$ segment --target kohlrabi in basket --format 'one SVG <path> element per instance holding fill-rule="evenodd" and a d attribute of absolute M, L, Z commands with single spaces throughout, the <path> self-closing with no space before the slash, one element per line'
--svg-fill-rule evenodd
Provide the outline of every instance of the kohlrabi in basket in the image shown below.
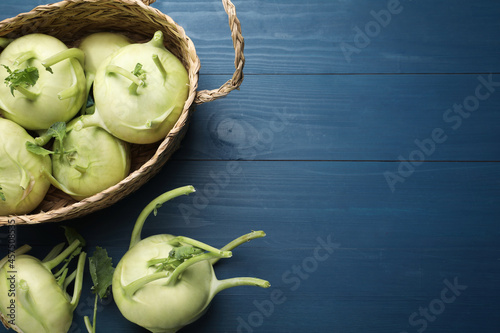
<path fill-rule="evenodd" d="M 39 156 L 28 151 L 25 147 L 26 141 L 34 145 L 35 140 L 19 125 L 8 119 L 0 118 L 0 215 L 4 216 L 18 214 L 25 214 L 30 212 L 38 206 L 43 200 L 51 184 L 44 174 L 46 171 L 50 172 L 51 168 L 51 161 L 49 157 L 45 156 Z"/>
<path fill-rule="evenodd" d="M 64 249 L 65 242 L 55 246 L 42 261 L 25 253 L 32 248 L 26 245 L 10 252 L 5 258 L 0 261 L 0 317 L 5 327 L 21 333 L 67 333 L 71 325 L 73 317 L 73 312 L 76 308 L 80 299 L 86 255 L 82 250 L 84 240 L 69 227 L 66 232 L 69 246 Z M 75 270 L 71 274 L 69 270 L 71 259 L 78 256 L 78 262 Z M 68 294 L 67 288 L 73 284 L 72 296 Z"/>
<path fill-rule="evenodd" d="M 33 33 L 16 39 L 6 46 L 0 55 L 0 80 L 6 84 L 0 84 L 0 111 L 3 116 L 14 121 L 29 130 L 42 130 L 59 121 L 68 121 L 76 115 L 86 100 L 86 80 L 82 65 L 84 58 L 84 54 L 82 50 L 75 48 L 69 48 L 61 41 L 54 37 L 45 34 Z"/>
<path fill-rule="evenodd" d="M 217 280 L 212 266 L 221 258 L 228 258 L 232 255 L 231 250 L 249 240 L 265 236 L 263 231 L 255 231 L 238 238 L 219 249 L 187 237 L 162 234 L 149 237 L 141 240 L 141 233 L 145 220 L 150 213 L 157 210 L 163 203 L 177 196 L 194 192 L 194 187 L 186 186 L 165 193 L 156 198 L 144 208 L 137 220 L 133 231 L 129 249 L 115 268 L 112 284 L 113 297 L 119 309 L 125 318 L 155 333 L 175 332 L 202 316 L 213 298 L 218 292 L 231 287 L 249 285 L 267 288 L 271 285 L 267 281 L 251 277 L 242 277 Z"/>
<path fill-rule="evenodd" d="M 52 172 L 46 171 L 45 175 L 55 187 L 70 195 L 78 201 L 100 192 L 121 181 L 129 174 L 131 159 L 129 144 L 111 135 L 100 127 L 92 126 L 81 128 L 73 127 L 77 120 L 73 120 L 67 125 L 63 122 L 59 122 L 53 125 L 42 135 L 35 139 L 35 144 L 27 142 L 27 148 L 35 154 L 52 156 Z M 42 148 L 54 137 L 52 151 Z"/>
<path fill-rule="evenodd" d="M 84 68 L 86 77 L 87 87 L 87 95 L 90 91 L 98 68 L 103 61 L 117 50 L 124 46 L 131 44 L 131 42 L 127 37 L 122 34 L 113 32 L 98 32 L 89 35 L 83 38 L 78 47 L 80 49 L 84 52 L 85 56 Z"/>
<path fill-rule="evenodd" d="M 164 139 L 179 118 L 187 98 L 189 89 L 189 80 L 187 71 L 179 59 L 165 48 L 164 44 L 163 32 L 157 31 L 151 41 L 144 43 L 135 43 L 122 47 L 100 65 L 97 71 L 93 87 L 93 91 L 95 103 L 95 112 L 90 116 L 84 116 L 80 119 L 83 123 L 101 126 L 115 136 L 130 143 L 143 144 L 153 143 Z"/>

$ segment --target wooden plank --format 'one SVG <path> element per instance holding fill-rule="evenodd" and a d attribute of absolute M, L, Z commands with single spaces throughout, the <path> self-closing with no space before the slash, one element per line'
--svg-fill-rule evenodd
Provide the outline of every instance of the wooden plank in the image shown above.
<path fill-rule="evenodd" d="M 246 76 L 240 91 L 233 92 L 225 99 L 199 106 L 193 117 L 188 134 L 183 144 L 183 149 L 175 156 L 179 159 L 300 160 L 375 160 L 424 159 L 428 161 L 440 161 L 447 160 L 498 161 L 500 136 L 496 125 L 500 120 L 500 75 L 462 75 L 334 75 Z M 225 81 L 225 76 L 201 76 L 200 86 L 210 89 Z M 484 100 L 479 100 L 475 94 L 488 94 Z M 486 80 L 494 83 L 485 84 Z M 490 94 L 487 87 L 493 90 Z"/>
<path fill-rule="evenodd" d="M 267 233 L 266 238 L 255 240 L 235 250 L 233 258 L 221 261 L 215 269 L 220 278 L 248 275 L 271 279 L 272 289 L 234 288 L 219 295 L 205 317 L 184 331 L 189 332 L 235 332 L 243 319 L 256 332 L 294 332 L 301 331 L 324 332 L 329 328 L 334 332 L 393 331 L 416 331 L 422 324 L 409 323 L 410 316 L 440 297 L 448 282 L 468 286 L 433 322 L 428 321 L 428 332 L 455 332 L 459 323 L 464 327 L 486 327 L 497 323 L 495 294 L 499 293 L 498 238 L 500 195 L 498 191 L 500 170 L 499 163 L 425 163 L 394 192 L 389 190 L 383 176 L 385 170 L 392 169 L 394 163 L 231 161 L 172 161 L 150 183 L 115 206 L 67 224 L 76 227 L 87 239 L 89 252 L 97 245 L 107 248 L 115 259 L 125 253 L 135 217 L 149 200 L 169 189 L 190 183 L 197 187 L 198 193 L 163 204 L 156 217 L 150 217 L 145 226 L 143 237 L 159 233 L 182 234 L 219 246 L 250 229 L 264 229 Z M 31 244 L 48 250 L 48 244 L 58 242 L 59 224 L 18 228 L 18 242 Z M 123 319 L 112 303 L 99 312 L 100 329 L 124 332 L 138 332 L 135 327 Z M 271 315 L 259 317 L 255 303 L 268 305 L 273 290 L 281 291 L 286 301 L 276 305 Z M 81 316 L 89 308 L 83 305 L 74 322 L 83 330 Z M 91 297 L 87 280 L 82 300 Z M 104 226 L 96 233 L 95 225 Z"/>
<path fill-rule="evenodd" d="M 500 23 L 497 19 L 500 12 L 500 6 L 497 2 L 486 0 L 475 1 L 459 0 L 434 1 L 430 0 L 373 1 L 365 0 L 348 1 L 338 0 L 317 0 L 313 2 L 282 0 L 254 0 L 250 1 L 234 1 L 241 22 L 246 43 L 245 52 L 247 63 L 245 69 L 247 74 L 270 73 L 475 73 L 499 72 L 497 33 L 500 29 Z M 198 0 L 194 1 L 159 1 L 153 5 L 170 16 L 183 27 L 194 42 L 202 64 L 202 74 L 228 74 L 233 72 L 234 54 L 226 15 L 219 0 Z M 0 4 L 0 19 L 30 10 L 35 6 L 46 2 L 38 0 L 17 1 L 5 0 Z M 389 6 L 395 14 L 383 19 L 382 12 L 388 12 Z M 358 30 L 370 32 L 362 37 Z M 387 4 L 398 2 L 399 6 L 391 7 Z M 341 47 L 349 49 L 357 51 L 344 52 Z M 375 16 L 386 26 L 377 23 Z"/>

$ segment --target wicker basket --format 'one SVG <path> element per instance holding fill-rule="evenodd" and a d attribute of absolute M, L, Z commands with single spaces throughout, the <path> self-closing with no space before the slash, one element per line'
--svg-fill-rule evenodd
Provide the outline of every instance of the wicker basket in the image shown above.
<path fill-rule="evenodd" d="M 149 5 L 156 0 L 66 0 L 56 3 L 37 7 L 27 13 L 23 13 L 0 22 L 0 37 L 14 38 L 35 32 L 48 34 L 58 38 L 69 45 L 77 44 L 79 39 L 91 33 L 101 31 L 117 31 L 125 34 L 136 42 L 149 41 L 156 31 L 161 30 L 165 37 L 165 46 L 180 59 L 188 71 L 190 82 L 189 95 L 180 118 L 164 140 L 155 144 L 132 146 L 132 167 L 130 175 L 119 183 L 95 195 L 78 202 L 55 188 L 51 187 L 44 200 L 37 209 L 28 215 L 10 216 L 0 216 L 0 226 L 11 224 L 34 224 L 61 221 L 80 217 L 110 206 L 139 188 L 160 170 L 165 163 L 178 148 L 186 132 L 189 120 L 195 105 L 212 101 L 225 96 L 234 89 L 238 89 L 243 79 L 244 58 L 243 54 L 244 42 L 241 33 L 241 27 L 234 6 L 230 0 L 221 0 L 228 17 L 235 54 L 235 71 L 232 78 L 217 89 L 197 91 L 200 62 L 192 42 L 185 34 L 183 28 L 176 24 L 173 19 Z"/>

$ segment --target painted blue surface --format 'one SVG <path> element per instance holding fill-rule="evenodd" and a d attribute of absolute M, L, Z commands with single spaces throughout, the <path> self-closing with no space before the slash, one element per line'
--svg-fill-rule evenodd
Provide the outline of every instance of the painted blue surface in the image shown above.
<path fill-rule="evenodd" d="M 230 289 L 218 295 L 204 317 L 181 332 L 354 332 L 396 333 L 409 332 L 497 332 L 500 324 L 500 245 L 500 149 L 500 40 L 500 3 L 488 0 L 470 1 L 398 1 L 338 0 L 234 1 L 245 39 L 246 75 L 241 89 L 224 99 L 199 106 L 193 116 L 187 136 L 171 160 L 149 183 L 116 205 L 80 219 L 63 223 L 77 228 L 88 241 L 88 250 L 98 245 L 106 248 L 116 262 L 126 251 L 135 218 L 149 201 L 166 190 L 188 184 L 196 186 L 197 194 L 166 203 L 145 225 L 143 236 L 166 233 L 190 236 L 218 247 L 249 230 L 265 229 L 267 236 L 235 249 L 233 258 L 217 263 L 216 272 L 220 278 L 247 275 L 268 279 L 273 286 L 269 289 L 246 287 Z M 193 40 L 202 64 L 200 89 L 211 89 L 225 82 L 232 71 L 233 53 L 226 16 L 218 0 L 176 1 L 159 0 L 154 6 L 174 18 Z M 35 254 L 44 255 L 50 247 L 63 239 L 61 223 L 17 227 L 18 242 L 32 244 Z M 147 332 L 124 319 L 111 300 L 98 311 L 98 332 Z M 89 315 L 93 301 L 88 274 L 71 333 L 84 332 L 83 315 Z M 7 18 L 46 2 L 42 0 L 18 1 L 7 0 L 0 2 L 0 17 Z M 368 42 L 357 32 L 368 27 L 374 29 Z M 181 213 L 180 204 L 192 206 L 191 214 Z M 349 59 L 341 49 L 356 47 Z M 0 238 L 3 253 L 7 251 L 5 238 Z"/>

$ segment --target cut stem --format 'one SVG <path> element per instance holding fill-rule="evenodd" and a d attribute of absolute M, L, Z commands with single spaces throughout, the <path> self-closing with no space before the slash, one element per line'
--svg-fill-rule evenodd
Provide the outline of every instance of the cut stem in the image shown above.
<path fill-rule="evenodd" d="M 26 253 L 32 249 L 31 246 L 25 244 L 14 251 L 14 257 L 16 257 L 25 253 Z M 6 256 L 0 260 L 0 268 L 2 268 L 8 260 L 9 259 L 9 255 Z"/>
<path fill-rule="evenodd" d="M 80 88 L 76 82 L 73 85 L 59 92 L 57 96 L 58 96 L 59 100 L 63 100 L 78 96 L 80 93 Z"/>
<path fill-rule="evenodd" d="M 46 262 L 51 260 L 58 256 L 59 255 L 63 249 L 65 245 L 65 243 L 63 242 L 54 247 L 46 256 L 42 261 L 42 262 Z"/>
<path fill-rule="evenodd" d="M 166 285 L 175 283 L 183 272 L 192 265 L 201 261 L 210 260 L 214 258 L 230 258 L 233 254 L 229 251 L 219 251 L 215 252 L 209 252 L 194 256 L 186 260 L 181 264 L 177 267 L 175 269 L 169 277 Z"/>
<path fill-rule="evenodd" d="M 24 87 L 19 85 L 20 86 L 15 87 L 14 89 L 23 95 L 28 99 L 32 101 L 35 101 L 38 97 L 41 94 L 39 93 L 33 92 Z"/>
<path fill-rule="evenodd" d="M 142 85 L 144 84 L 142 80 L 141 80 L 131 72 L 119 66 L 115 65 L 108 65 L 106 68 L 106 73 L 113 73 L 118 74 L 128 79 L 134 83 L 138 86 Z"/>
<path fill-rule="evenodd" d="M 50 270 L 51 270 L 57 266 L 70 255 L 79 247 L 81 243 L 78 239 L 75 239 L 67 248 L 56 257 L 42 264 L 46 267 Z"/>
<path fill-rule="evenodd" d="M 73 282 L 76 277 L 76 270 L 75 270 L 68 276 L 66 278 L 63 285 L 63 290 L 66 290 L 70 283 Z"/>
<path fill-rule="evenodd" d="M 72 310 L 73 312 L 76 308 L 78 304 L 80 297 L 82 291 L 84 270 L 85 266 L 86 254 L 85 252 L 81 252 L 79 256 L 79 258 L 76 271 L 76 277 L 75 282 L 72 299 L 70 303 L 71 305 Z"/>
<path fill-rule="evenodd" d="M 135 223 L 130 242 L 129 249 L 136 245 L 141 239 L 141 233 L 145 222 L 150 213 L 157 210 L 164 203 L 176 197 L 183 195 L 187 195 L 191 193 L 195 192 L 195 188 L 189 185 L 172 190 L 162 194 L 151 201 L 141 212 Z"/>
<path fill-rule="evenodd" d="M 16 66 L 16 67 L 25 62 L 36 57 L 36 54 L 33 52 L 35 51 L 27 51 L 22 54 L 14 60 L 13 65 Z"/>
<path fill-rule="evenodd" d="M 47 68 L 48 68 L 62 61 L 70 58 L 74 58 L 77 59 L 83 66 L 85 56 L 83 51 L 77 48 L 72 48 L 65 50 L 58 53 L 46 59 L 42 62 L 42 65 Z"/>
<path fill-rule="evenodd" d="M 235 248 L 243 244 L 244 243 L 257 238 L 265 237 L 266 235 L 264 231 L 253 231 L 235 239 L 221 248 L 221 251 L 231 251 Z M 220 258 L 216 258 L 210 261 L 213 266 Z"/>
<path fill-rule="evenodd" d="M 96 323 L 97 305 L 98 296 L 96 293 L 94 304 L 93 323 L 91 323 L 89 318 L 88 316 L 84 316 L 84 322 L 87 329 L 88 333 L 95 333 Z"/>
<path fill-rule="evenodd" d="M 236 278 L 231 278 L 218 281 L 218 282 L 214 291 L 214 295 L 218 293 L 223 290 L 233 287 L 242 286 L 255 286 L 263 288 L 270 288 L 270 283 L 266 280 L 250 277 L 238 277 Z"/>
<path fill-rule="evenodd" d="M 160 48 L 165 48 L 163 42 L 164 44 L 164 36 L 162 32 L 163 31 L 156 31 L 154 35 L 150 42 L 153 46 Z"/>
<path fill-rule="evenodd" d="M 153 54 L 153 56 L 152 57 L 154 62 L 161 74 L 163 79 L 165 80 L 167 76 L 167 73 L 164 67 L 157 54 Z"/>
<path fill-rule="evenodd" d="M 206 251 L 217 253 L 222 253 L 223 251 L 221 250 L 204 243 L 188 237 L 182 236 L 178 236 L 168 241 L 169 244 L 173 246 L 177 246 L 181 243 L 187 244 L 202 249 Z"/>

